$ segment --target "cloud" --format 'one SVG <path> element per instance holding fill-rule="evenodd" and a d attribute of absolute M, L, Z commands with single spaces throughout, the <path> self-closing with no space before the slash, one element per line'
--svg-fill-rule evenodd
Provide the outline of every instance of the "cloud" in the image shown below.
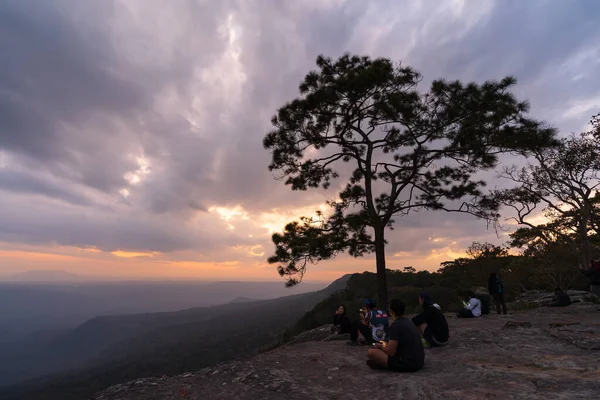
<path fill-rule="evenodd" d="M 389 57 L 419 69 L 427 82 L 439 77 L 481 81 L 511 74 L 519 78 L 518 95 L 531 101 L 533 115 L 555 124 L 566 133 L 581 130 L 599 106 L 596 88 L 600 86 L 597 70 L 600 63 L 600 4 L 583 0 L 566 3 L 543 1 L 383 1 L 367 3 L 357 0 L 301 1 L 183 1 L 154 3 L 143 1 L 84 2 L 75 0 L 32 2 L 10 0 L 0 3 L 0 222 L 0 242 L 24 245 L 92 248 L 124 255 L 153 255 L 130 257 L 148 262 L 167 259 L 185 262 L 253 262 L 270 253 L 269 235 L 289 219 L 310 212 L 335 196 L 335 187 L 328 191 L 292 192 L 268 172 L 269 155 L 262 147 L 262 137 L 270 129 L 269 120 L 277 108 L 297 95 L 297 85 L 321 53 L 335 57 L 346 51 Z M 396 230 L 389 233 L 389 255 L 410 253 L 424 260 L 450 247 L 454 253 L 474 240 L 495 239 L 495 233 L 487 230 L 484 223 L 462 215 L 424 213 L 397 221 Z"/>

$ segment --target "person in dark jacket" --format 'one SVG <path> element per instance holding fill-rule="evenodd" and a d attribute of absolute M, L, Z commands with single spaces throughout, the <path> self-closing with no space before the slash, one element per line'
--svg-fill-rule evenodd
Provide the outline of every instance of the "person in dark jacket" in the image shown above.
<path fill-rule="evenodd" d="M 350 334 L 351 328 L 351 322 L 349 318 L 346 313 L 346 308 L 344 305 L 340 305 L 336 311 L 334 315 L 333 321 L 333 325 L 330 333 L 345 334 Z"/>
<path fill-rule="evenodd" d="M 590 292 L 600 297 L 600 260 L 592 260 L 590 264 L 590 269 L 581 269 L 581 272 L 587 276 L 590 280 Z"/>
<path fill-rule="evenodd" d="M 555 294 L 553 298 L 553 302 L 549 305 L 552 307 L 565 307 L 570 305 L 571 303 L 570 297 L 559 287 L 558 286 L 555 290 Z"/>
<path fill-rule="evenodd" d="M 416 326 L 421 334 L 424 347 L 437 347 L 446 345 L 449 340 L 449 327 L 446 319 L 442 312 L 436 307 L 433 305 L 435 304 L 427 292 L 421 292 L 418 300 L 424 311 L 411 319 Z"/>
<path fill-rule="evenodd" d="M 504 297 L 504 291 L 503 284 L 497 276 L 495 272 L 491 272 L 488 282 L 488 289 L 489 293 L 493 298 L 495 307 L 498 314 L 500 315 L 502 310 L 503 315 L 507 315 L 507 309 Z"/>

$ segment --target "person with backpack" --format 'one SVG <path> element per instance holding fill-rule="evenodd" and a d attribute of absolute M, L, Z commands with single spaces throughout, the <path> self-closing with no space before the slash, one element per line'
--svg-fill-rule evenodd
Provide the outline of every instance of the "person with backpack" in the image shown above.
<path fill-rule="evenodd" d="M 590 280 L 590 292 L 600 297 L 600 260 L 592 260 L 590 264 L 590 268 L 586 270 L 581 267 L 581 272 L 587 276 Z"/>
<path fill-rule="evenodd" d="M 387 336 L 389 327 L 389 319 L 387 311 L 382 310 L 377 308 L 375 300 L 371 299 L 364 300 L 364 308 L 360 310 L 360 320 L 356 321 L 353 321 L 350 333 L 350 341 L 346 344 L 355 346 L 359 345 L 358 340 L 358 334 L 361 333 L 367 344 L 379 343 L 387 340 Z"/>
<path fill-rule="evenodd" d="M 488 290 L 493 299 L 496 310 L 499 316 L 502 312 L 505 316 L 507 313 L 507 309 L 504 297 L 504 291 L 503 284 L 497 276 L 495 272 L 491 272 L 488 282 Z"/>

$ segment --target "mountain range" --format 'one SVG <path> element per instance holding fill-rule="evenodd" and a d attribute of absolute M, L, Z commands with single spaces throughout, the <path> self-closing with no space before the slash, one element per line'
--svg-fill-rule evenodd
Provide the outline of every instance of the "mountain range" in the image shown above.
<path fill-rule="evenodd" d="M 140 377 L 179 373 L 200 368 L 220 362 L 255 354 L 262 349 L 274 346 L 281 342 L 282 332 L 315 306 L 333 293 L 344 289 L 349 276 L 344 276 L 321 290 L 266 300 L 257 300 L 244 296 L 239 296 L 227 304 L 186 309 L 181 311 L 95 317 L 72 329 L 66 330 L 43 340 L 34 340 L 5 352 L 0 368 L 0 383 L 5 385 L 4 391 L 0 390 L 0 399 L 34 398 L 39 399 L 81 399 L 109 385 Z"/>
<path fill-rule="evenodd" d="M 6 277 L 2 280 L 9 282 L 38 282 L 42 283 L 59 282 L 79 282 L 89 280 L 89 278 L 83 276 L 60 270 L 31 270 Z"/>

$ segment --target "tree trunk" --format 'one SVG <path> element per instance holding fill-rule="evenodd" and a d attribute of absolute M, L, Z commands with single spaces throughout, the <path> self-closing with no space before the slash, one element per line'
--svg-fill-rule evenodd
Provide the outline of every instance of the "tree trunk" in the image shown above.
<path fill-rule="evenodd" d="M 589 236 L 588 235 L 588 226 L 590 218 L 590 211 L 588 206 L 584 205 L 581 209 L 581 218 L 579 222 L 578 230 L 577 234 L 578 234 L 581 247 L 581 255 L 580 259 L 584 265 L 582 266 L 586 269 L 590 268 L 592 256 L 592 248 Z"/>
<path fill-rule="evenodd" d="M 386 271 L 385 254 L 384 228 L 375 228 L 375 245 L 376 261 L 377 283 L 377 288 L 379 300 L 378 306 L 383 309 L 388 309 L 388 292 Z"/>

